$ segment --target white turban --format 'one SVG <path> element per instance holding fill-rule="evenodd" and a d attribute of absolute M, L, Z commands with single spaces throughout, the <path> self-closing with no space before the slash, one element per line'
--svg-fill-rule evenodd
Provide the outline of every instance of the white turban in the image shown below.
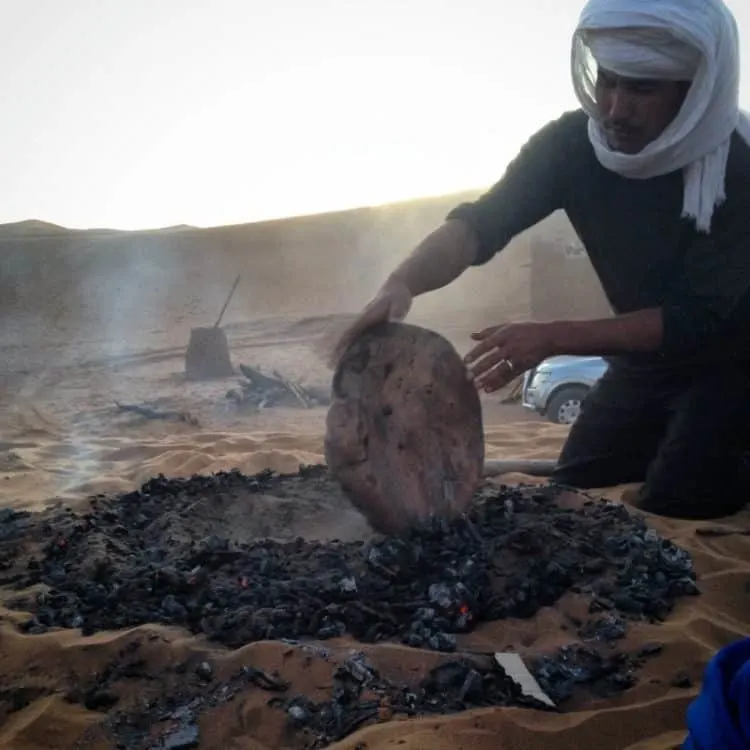
<path fill-rule="evenodd" d="M 714 209 L 725 200 L 725 176 L 731 136 L 735 130 L 750 144 L 750 118 L 739 109 L 739 39 L 735 19 L 722 0 L 589 0 L 582 12 L 573 39 L 571 64 L 574 88 L 581 105 L 589 116 L 589 137 L 598 159 L 604 167 L 629 178 L 648 179 L 680 169 L 684 170 L 684 199 L 682 215 L 694 219 L 698 230 L 709 233 Z M 609 149 L 601 126 L 594 96 L 598 65 L 616 74 L 627 78 L 686 81 L 692 82 L 680 112 L 662 134 L 637 154 L 620 153 Z"/>

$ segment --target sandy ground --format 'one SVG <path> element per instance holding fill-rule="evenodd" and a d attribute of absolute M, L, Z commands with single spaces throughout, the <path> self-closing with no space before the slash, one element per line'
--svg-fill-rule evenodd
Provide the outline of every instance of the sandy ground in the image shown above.
<path fill-rule="evenodd" d="M 284 473 L 322 460 L 325 409 L 270 409 L 260 413 L 237 414 L 223 398 L 236 379 L 188 384 L 183 377 L 183 357 L 190 326 L 205 323 L 182 311 L 131 337 L 126 351 L 112 355 L 102 340 L 61 324 L 50 338 L 25 345 L 16 339 L 3 348 L 4 361 L 0 386 L 0 497 L 3 506 L 36 511 L 59 499 L 76 506 L 95 493 L 127 492 L 157 474 L 180 476 L 237 468 L 250 474 L 268 467 Z M 439 719 L 396 721 L 364 729 L 337 746 L 343 748 L 519 749 L 523 748 L 664 750 L 677 747 L 683 736 L 685 709 L 696 693 L 704 665 L 717 649 L 750 631 L 750 537 L 735 533 L 715 538 L 696 536 L 694 523 L 650 519 L 655 529 L 692 552 L 699 574 L 700 597 L 682 600 L 666 625 L 635 625 L 628 637 L 628 645 L 657 640 L 666 644 L 662 654 L 649 663 L 637 686 L 611 701 L 592 701 L 560 716 L 517 709 L 483 710 Z M 311 683 L 321 679 L 279 643 L 263 642 L 223 655 L 206 642 L 157 626 L 84 638 L 75 630 L 39 636 L 21 635 L 14 626 L 19 614 L 0 609 L 0 671 L 6 680 L 28 672 L 47 675 L 52 689 L 68 675 L 98 670 L 139 635 L 148 634 L 142 657 L 162 665 L 178 662 L 190 653 L 208 653 L 225 668 L 249 662 Z M 280 315 L 246 321 L 234 319 L 225 326 L 233 359 L 312 385 L 326 384 L 330 375 L 314 352 L 332 319 Z M 0 747 L 25 750 L 75 749 L 84 731 L 100 719 L 100 714 L 67 703 L 55 693 L 33 700 L 0 727 Z M 488 457 L 556 457 L 567 431 L 513 406 L 502 406 L 496 398 L 483 401 Z M 202 749 L 267 750 L 285 746 L 278 726 L 257 727 L 258 707 L 250 697 L 216 715 L 216 723 L 203 728 Z M 530 621 L 493 624 L 475 635 L 487 647 L 517 646 L 532 649 L 550 645 L 558 635 L 562 612 L 550 607 Z M 191 413 L 200 424 L 148 420 L 118 412 L 114 401 L 152 404 Z M 474 323 L 454 317 L 412 319 L 437 328 L 464 350 Z M 376 646 L 377 658 L 416 671 L 425 657 L 403 646 Z M 338 536 L 368 533 L 355 515 L 339 520 Z M 672 687 L 672 678 L 682 669 L 694 680 L 692 689 Z M 750 514 L 729 520 L 734 528 L 750 528 Z M 619 497 L 623 488 L 612 488 L 606 494 Z"/>
<path fill-rule="evenodd" d="M 298 464 L 322 461 L 326 409 L 270 408 L 258 413 L 238 412 L 225 398 L 227 391 L 237 386 L 238 378 L 188 383 L 184 376 L 185 343 L 173 345 L 167 336 L 152 337 L 156 346 L 143 352 L 100 358 L 96 342 L 81 341 L 66 347 L 64 360 L 54 344 L 14 353 L 15 368 L 7 375 L 0 398 L 3 418 L 0 434 L 0 491 L 4 500 L 26 510 L 40 509 L 53 497 L 73 502 L 93 494 L 126 491 L 157 475 L 180 476 L 238 468 L 250 474 L 268 467 L 281 472 L 296 471 Z M 226 329 L 234 363 L 250 364 L 270 374 L 275 371 L 303 384 L 327 388 L 331 376 L 321 357 L 328 333 L 342 324 L 337 316 L 318 318 L 270 318 L 261 322 L 229 324 Z M 500 398 L 485 399 L 484 418 L 487 424 L 487 456 L 494 459 L 508 455 L 554 457 L 565 429 L 542 421 L 519 406 L 500 404 Z M 119 411 L 116 403 L 153 405 L 162 410 L 186 412 L 198 420 L 198 426 L 172 421 L 148 420 Z M 469 329 L 437 324 L 433 318 L 416 316 L 415 321 L 438 328 L 460 348 L 466 349 Z M 513 421 L 511 430 L 498 426 Z"/>

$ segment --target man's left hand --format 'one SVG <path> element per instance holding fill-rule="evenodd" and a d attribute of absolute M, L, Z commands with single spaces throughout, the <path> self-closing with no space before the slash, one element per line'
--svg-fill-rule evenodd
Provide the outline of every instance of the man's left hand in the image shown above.
<path fill-rule="evenodd" d="M 549 323 L 523 322 L 490 327 L 472 335 L 472 339 L 479 342 L 465 357 L 470 377 L 474 380 L 476 387 L 490 393 L 498 390 L 527 370 L 537 366 L 545 359 L 555 353 L 553 331 Z"/>

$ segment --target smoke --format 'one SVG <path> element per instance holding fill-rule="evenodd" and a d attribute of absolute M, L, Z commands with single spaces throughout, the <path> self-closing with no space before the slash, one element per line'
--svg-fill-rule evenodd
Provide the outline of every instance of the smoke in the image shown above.
<path fill-rule="evenodd" d="M 97 473 L 98 441 L 117 432 L 113 401 L 145 402 L 165 393 L 165 384 L 187 400 L 205 396 L 178 384 L 191 328 L 213 325 L 237 274 L 243 277 L 223 320 L 234 360 L 281 371 L 290 378 L 327 386 L 331 376 L 320 356 L 320 344 L 333 336 L 369 301 L 388 275 L 459 201 L 473 196 L 464 195 L 251 225 L 208 229 L 138 233 L 92 232 L 61 232 L 45 239 L 0 238 L 3 266 L 0 282 L 0 344 L 4 349 L 4 368 L 13 370 L 22 381 L 18 402 L 56 413 L 69 448 L 71 468 L 59 490 L 84 483 Z M 480 269 L 471 270 L 452 286 L 417 299 L 408 320 L 427 325 L 449 337 L 459 348 L 468 345 L 467 327 L 501 323 L 510 309 L 522 310 L 528 298 L 523 241 L 505 250 L 499 259 Z M 217 394 L 228 384 L 217 384 L 211 392 Z"/>

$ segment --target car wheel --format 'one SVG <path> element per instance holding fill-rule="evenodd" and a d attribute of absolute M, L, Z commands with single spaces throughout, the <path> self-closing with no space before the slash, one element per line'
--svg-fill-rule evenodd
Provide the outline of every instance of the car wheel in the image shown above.
<path fill-rule="evenodd" d="M 560 424 L 571 425 L 576 421 L 580 413 L 582 403 L 589 389 L 583 386 L 571 386 L 562 388 L 552 396 L 548 404 L 546 411 L 547 416 L 550 421 Z"/>

